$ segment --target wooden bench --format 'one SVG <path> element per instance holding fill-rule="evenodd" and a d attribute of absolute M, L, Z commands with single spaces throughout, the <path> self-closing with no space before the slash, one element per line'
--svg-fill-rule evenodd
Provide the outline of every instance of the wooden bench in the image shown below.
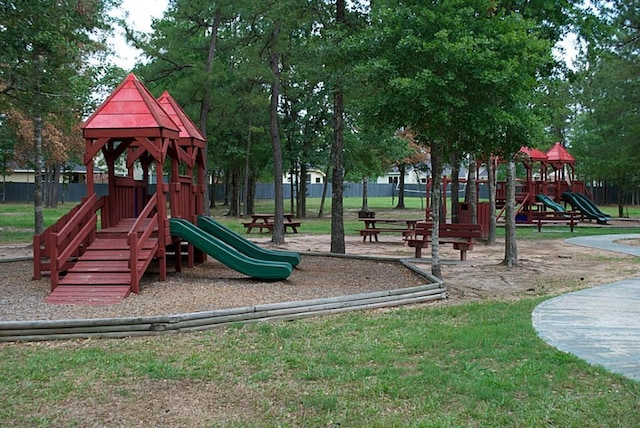
<path fill-rule="evenodd" d="M 291 228 L 293 232 L 294 233 L 298 233 L 298 232 L 297 228 L 301 226 L 301 222 L 299 221 L 285 221 L 284 223 L 285 229 L 285 233 L 287 228 Z"/>
<path fill-rule="evenodd" d="M 268 232 L 272 230 L 274 226 L 274 223 L 268 223 L 264 222 L 260 223 L 250 222 L 243 222 L 242 225 L 247 229 L 245 233 L 251 233 L 252 229 L 259 229 L 259 233 L 263 233 L 263 229 L 266 229 L 267 231 Z"/>
<path fill-rule="evenodd" d="M 390 232 L 401 233 L 405 239 L 409 236 L 411 236 L 415 233 L 413 229 L 401 228 L 368 228 L 359 230 L 360 236 L 364 237 L 363 238 L 363 242 L 365 242 L 368 236 L 371 243 L 373 237 L 377 243 L 378 241 L 378 234 L 382 232 Z"/>
<path fill-rule="evenodd" d="M 568 224 L 572 233 L 574 230 L 574 226 L 578 223 L 579 214 L 573 211 L 532 211 L 531 213 L 533 222 L 537 225 L 538 232 L 540 232 L 543 224 Z"/>
<path fill-rule="evenodd" d="M 466 260 L 466 252 L 473 249 L 474 240 L 482 237 L 481 225 L 475 224 L 468 224 L 464 223 L 448 224 L 439 224 L 439 244 L 445 244 L 449 243 L 453 244 L 453 248 L 460 251 L 460 261 Z M 413 236 L 407 237 L 407 244 L 411 247 L 415 247 L 415 258 L 421 258 L 421 252 L 422 248 L 426 248 L 431 240 L 431 235 L 432 223 L 418 222 L 416 226 Z"/>
<path fill-rule="evenodd" d="M 250 222 L 243 222 L 242 225 L 247 229 L 245 233 L 251 233 L 252 228 L 259 229 L 260 233 L 263 233 L 263 229 L 266 229 L 267 233 L 273 230 L 274 224 L 273 222 L 264 223 L 264 222 L 260 223 Z M 289 227 L 293 233 L 299 233 L 297 228 L 301 226 L 301 221 L 290 221 L 284 222 L 285 232 Z"/>

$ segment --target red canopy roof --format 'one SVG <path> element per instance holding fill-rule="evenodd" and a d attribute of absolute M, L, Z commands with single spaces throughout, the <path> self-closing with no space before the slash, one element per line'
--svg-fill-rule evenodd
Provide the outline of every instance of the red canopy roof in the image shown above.
<path fill-rule="evenodd" d="M 575 159 L 566 149 L 560 142 L 556 142 L 552 148 L 547 151 L 547 157 L 550 161 L 554 163 L 571 164 L 575 163 Z"/>
<path fill-rule="evenodd" d="M 165 136 L 173 138 L 177 138 L 179 131 L 178 127 L 141 82 L 132 72 L 114 91 L 103 103 L 85 122 L 82 126 L 85 138 L 116 137 L 129 136 L 133 137 L 144 136 Z M 117 134 L 112 132 L 118 130 Z"/>
<path fill-rule="evenodd" d="M 157 101 L 166 112 L 176 125 L 177 124 L 180 131 L 178 136 L 181 140 L 186 139 L 190 139 L 192 138 L 204 142 L 205 138 L 199 130 L 180 106 L 166 90 Z"/>
<path fill-rule="evenodd" d="M 521 152 L 529 156 L 529 158 L 533 161 L 539 161 L 543 162 L 548 160 L 547 155 L 538 149 L 526 147 L 521 147 L 520 152 Z"/>

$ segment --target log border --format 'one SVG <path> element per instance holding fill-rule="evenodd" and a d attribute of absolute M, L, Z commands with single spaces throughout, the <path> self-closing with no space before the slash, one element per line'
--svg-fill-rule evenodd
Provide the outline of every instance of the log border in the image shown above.
<path fill-rule="evenodd" d="M 98 338 L 121 338 L 137 336 L 147 336 L 172 333 L 200 331 L 236 323 L 263 322 L 281 320 L 294 320 L 359 310 L 370 310 L 432 301 L 446 298 L 446 288 L 443 281 L 433 276 L 406 259 L 399 259 L 378 257 L 338 255 L 341 257 L 398 262 L 414 272 L 424 277 L 429 283 L 418 286 L 373 292 L 297 301 L 254 305 L 242 307 L 164 316 L 115 318 L 15 321 L 0 321 L 0 342 L 22 342 Z M 337 256 L 334 254 L 316 253 L 312 255 Z"/>

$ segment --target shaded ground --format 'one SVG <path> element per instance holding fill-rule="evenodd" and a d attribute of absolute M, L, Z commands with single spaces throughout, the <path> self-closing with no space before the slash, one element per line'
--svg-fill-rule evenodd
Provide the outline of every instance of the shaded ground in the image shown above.
<path fill-rule="evenodd" d="M 90 318 L 163 315 L 313 298 L 405 287 L 422 284 L 428 281 L 398 264 L 387 261 L 358 260 L 311 255 L 305 253 L 329 252 L 330 236 L 294 234 L 286 236 L 286 244 L 280 248 L 303 253 L 303 262 L 286 281 L 268 282 L 257 281 L 235 272 L 212 259 L 203 265 L 185 269 L 180 274 L 169 269 L 169 281 L 158 281 L 158 275 L 152 272 L 143 279 L 140 295 L 132 295 L 119 305 L 97 306 L 46 305 L 43 301 L 50 288 L 48 278 L 33 282 L 31 261 L 0 263 L 0 320 Z M 465 262 L 458 262 L 459 252 L 447 245 L 441 246 L 441 257 L 448 261 L 443 267 L 444 280 L 448 290 L 449 300 L 436 304 L 455 304 L 467 301 L 493 299 L 517 299 L 527 296 L 554 295 L 637 275 L 640 266 L 634 257 L 566 244 L 563 239 L 521 240 L 518 244 L 519 267 L 510 269 L 500 265 L 504 255 L 504 242 L 490 247 L 478 242 Z M 378 243 L 362 242 L 359 237 L 347 237 L 347 254 L 411 259 L 414 250 L 404 245 L 396 234 L 382 234 Z M 27 247 L 16 246 L 9 248 L 0 248 L 0 258 L 30 257 L 32 251 Z M 247 237 L 268 247 L 270 238 L 266 235 L 252 234 Z M 431 269 L 428 258 L 420 259 L 418 266 L 427 271 Z M 428 257 L 430 249 L 422 253 Z"/>

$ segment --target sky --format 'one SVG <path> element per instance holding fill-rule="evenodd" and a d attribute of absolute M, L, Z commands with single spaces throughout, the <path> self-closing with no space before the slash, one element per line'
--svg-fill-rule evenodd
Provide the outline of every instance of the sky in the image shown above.
<path fill-rule="evenodd" d="M 126 20 L 130 25 L 138 31 L 150 32 L 152 18 L 160 18 L 167 7 L 168 0 L 123 0 L 122 5 L 113 15 L 122 18 L 128 13 Z M 126 43 L 122 29 L 119 28 L 115 30 L 116 36 L 113 42 L 113 47 L 116 55 L 113 59 L 114 63 L 129 72 L 135 65 L 140 52 Z"/>

